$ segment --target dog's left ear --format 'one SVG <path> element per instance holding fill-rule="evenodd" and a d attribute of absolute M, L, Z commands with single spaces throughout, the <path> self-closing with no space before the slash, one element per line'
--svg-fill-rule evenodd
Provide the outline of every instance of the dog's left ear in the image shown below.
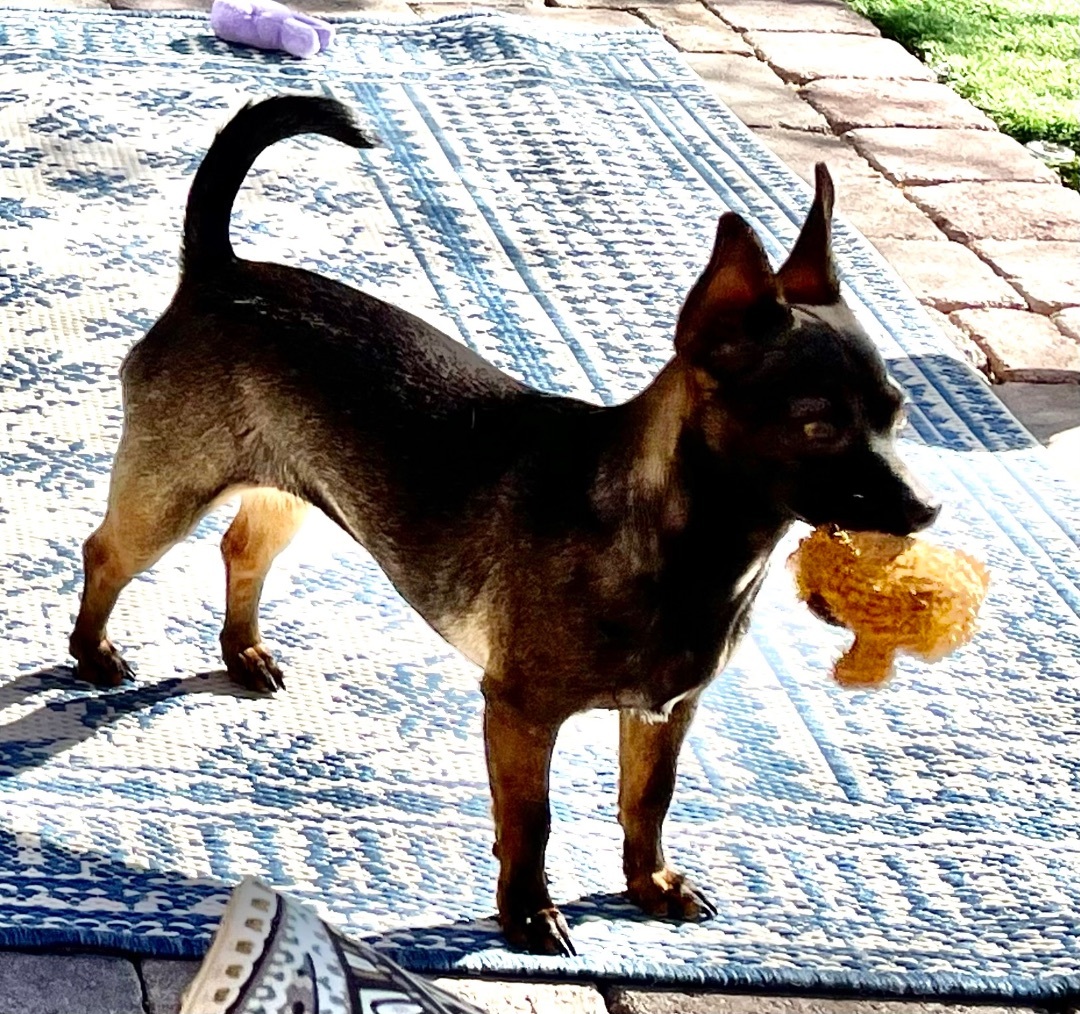
<path fill-rule="evenodd" d="M 718 344 L 739 345 L 747 342 L 747 317 L 758 305 L 776 303 L 779 294 L 777 281 L 761 243 L 751 228 L 738 214 L 727 212 L 719 218 L 714 246 L 708 265 L 687 295 L 676 324 L 675 343 L 677 353 L 693 355 L 709 351 Z"/>
<path fill-rule="evenodd" d="M 834 185 L 825 163 L 818 163 L 815 168 L 816 191 L 814 200 L 799 236 L 789 256 L 776 275 L 785 300 L 789 303 L 812 305 L 828 305 L 839 301 L 840 289 L 832 253 L 831 234 L 831 223 L 834 201 Z"/>

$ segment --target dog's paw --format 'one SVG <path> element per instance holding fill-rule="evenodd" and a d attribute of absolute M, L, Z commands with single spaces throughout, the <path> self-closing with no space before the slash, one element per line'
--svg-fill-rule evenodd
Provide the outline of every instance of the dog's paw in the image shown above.
<path fill-rule="evenodd" d="M 228 653 L 225 658 L 228 673 L 232 680 L 247 690 L 263 693 L 272 693 L 285 688 L 284 677 L 270 652 L 260 645 L 255 645 L 238 652 Z"/>
<path fill-rule="evenodd" d="M 78 643 L 73 636 L 69 646 L 70 653 L 77 659 L 76 674 L 78 679 L 102 687 L 114 687 L 134 680 L 134 672 L 118 651 L 107 638 L 88 648 Z"/>
<path fill-rule="evenodd" d="M 505 937 L 512 946 L 535 954 L 572 957 L 576 954 L 565 919 L 556 907 L 549 907 L 526 915 L 507 917 L 501 920 Z"/>
<path fill-rule="evenodd" d="M 717 915 L 715 907 L 691 881 L 669 867 L 654 873 L 634 878 L 628 886 L 627 894 L 631 901 L 651 916 L 682 921 L 702 921 Z"/>

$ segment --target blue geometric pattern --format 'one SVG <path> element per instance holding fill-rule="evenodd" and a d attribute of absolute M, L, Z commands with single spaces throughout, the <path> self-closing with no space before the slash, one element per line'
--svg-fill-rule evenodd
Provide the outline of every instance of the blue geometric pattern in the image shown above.
<path fill-rule="evenodd" d="M 289 691 L 270 700 L 239 695 L 217 670 L 224 581 L 216 543 L 227 521 L 219 513 L 123 594 L 111 631 L 138 672 L 138 683 L 106 692 L 74 682 L 65 651 L 81 580 L 80 544 L 100 520 L 121 419 L 117 368 L 125 352 L 168 303 L 175 283 L 181 214 L 191 173 L 218 127 L 244 99 L 285 91 L 329 93 L 351 104 L 387 145 L 363 154 L 314 138 L 285 143 L 264 154 L 239 198 L 233 232 L 241 253 L 301 265 L 370 289 L 433 319 L 503 368 L 542 388 L 611 403 L 640 390 L 670 354 L 674 313 L 708 252 L 717 213 L 730 207 L 752 218 L 774 258 L 791 245 L 809 194 L 701 85 L 655 33 L 576 33 L 483 14 L 408 25 L 344 21 L 332 51 L 304 63 L 219 44 L 200 17 L 0 10 L 0 61 L 11 88 L 0 99 L 0 295 L 7 352 L 0 360 L 0 634 L 0 945 L 87 944 L 194 957 L 205 950 L 231 885 L 248 873 L 270 881 L 411 968 L 769 988 L 1040 999 L 1080 988 L 1080 493 L 1053 477 L 1041 453 L 927 321 L 871 247 L 842 225 L 836 242 L 850 299 L 914 403 L 903 453 L 946 504 L 936 538 L 985 558 L 995 575 L 977 640 L 936 668 L 907 662 L 886 690 L 851 694 L 832 684 L 828 669 L 845 639 L 796 604 L 780 552 L 743 647 L 708 692 L 687 746 L 666 833 L 669 855 L 709 891 L 719 918 L 688 927 L 647 920 L 622 902 L 613 715 L 586 714 L 566 726 L 554 764 L 550 872 L 581 957 L 543 960 L 506 951 L 491 919 L 496 868 L 480 731 L 479 675 L 401 602 L 369 557 L 324 519 L 314 519 L 272 571 L 262 625 L 287 670 Z"/>

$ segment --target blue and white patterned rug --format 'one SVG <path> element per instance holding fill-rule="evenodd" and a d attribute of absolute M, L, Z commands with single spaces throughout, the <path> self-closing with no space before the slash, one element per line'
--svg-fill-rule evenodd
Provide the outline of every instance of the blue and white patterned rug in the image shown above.
<path fill-rule="evenodd" d="M 720 917 L 700 927 L 646 921 L 621 901 L 613 716 L 590 714 L 567 726 L 555 764 L 551 878 L 582 955 L 575 960 L 535 959 L 504 950 L 491 919 L 495 870 L 480 736 L 478 676 L 397 599 L 369 558 L 327 522 L 313 521 L 272 573 L 263 625 L 291 675 L 288 692 L 271 700 L 237 696 L 216 669 L 224 584 L 216 543 L 226 520 L 217 516 L 124 594 L 111 630 L 138 670 L 138 684 L 105 693 L 74 683 L 64 651 L 80 584 L 80 544 L 100 519 L 120 419 L 117 364 L 171 297 L 186 184 L 213 134 L 244 98 L 287 90 L 328 92 L 351 103 L 387 144 L 363 155 L 323 141 L 288 142 L 266 154 L 239 200 L 235 234 L 243 252 L 306 266 L 376 290 L 436 320 L 501 366 L 542 388 L 613 402 L 640 389 L 668 356 L 676 307 L 706 257 L 717 212 L 730 207 L 753 217 L 775 257 L 793 240 L 808 194 L 700 85 L 659 37 L 649 32 L 565 35 L 538 24 L 481 15 L 408 25 L 344 22 L 334 51 L 304 64 L 229 48 L 209 37 L 201 17 L 19 11 L 0 10 L 0 303 L 6 351 L 0 360 L 0 946 L 80 944 L 195 957 L 206 948 L 231 884 L 247 873 L 267 879 L 413 968 L 737 987 L 1034 998 L 1080 989 L 1080 495 L 1050 475 L 1044 457 L 935 332 L 867 244 L 843 227 L 837 243 L 852 298 L 915 403 L 905 454 L 948 504 L 937 535 L 988 560 L 996 576 L 978 641 L 936 669 L 909 665 L 886 691 L 853 695 L 832 685 L 827 672 L 842 639 L 795 605 L 784 567 L 775 568 L 745 647 L 711 689 L 687 747 L 667 833 L 670 855 L 708 888 Z"/>

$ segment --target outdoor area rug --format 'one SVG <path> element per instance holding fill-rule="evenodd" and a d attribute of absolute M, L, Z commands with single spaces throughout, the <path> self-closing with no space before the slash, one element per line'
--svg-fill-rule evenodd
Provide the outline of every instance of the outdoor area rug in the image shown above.
<path fill-rule="evenodd" d="M 241 254 L 302 265 L 378 292 L 436 321 L 499 365 L 538 387 L 611 404 L 641 389 L 669 356 L 677 306 L 708 255 L 718 213 L 729 207 L 751 218 L 776 259 L 791 245 L 810 194 L 713 98 L 654 32 L 559 34 L 546 24 L 482 14 L 414 24 L 343 22 L 333 51 L 303 63 L 226 46 L 210 37 L 203 17 L 0 10 L 0 302 L 5 346 L 0 370 L 0 946 L 94 945 L 158 955 L 202 955 L 236 881 L 252 874 L 411 969 L 761 990 L 847 991 L 1034 1000 L 1080 990 L 1080 492 L 1064 484 L 863 240 L 841 225 L 836 243 L 851 300 L 913 402 L 902 453 L 946 505 L 934 538 L 985 559 L 994 575 L 979 637 L 938 667 L 906 664 L 879 693 L 843 692 L 828 673 L 845 640 L 796 603 L 781 549 L 743 649 L 710 689 L 683 756 L 680 782 L 666 828 L 669 856 L 706 888 L 720 915 L 702 926 L 649 921 L 622 900 L 613 714 L 587 714 L 566 726 L 554 765 L 550 876 L 581 956 L 541 960 L 505 949 L 492 918 L 496 872 L 480 728 L 479 674 L 405 607 L 368 556 L 323 518 L 312 519 L 267 584 L 263 629 L 286 669 L 289 690 L 271 699 L 239 694 L 218 670 L 224 582 L 217 544 L 229 511 L 216 515 L 124 593 L 110 630 L 137 671 L 137 682 L 108 692 L 75 682 L 65 650 L 81 582 L 80 544 L 101 519 L 120 418 L 118 363 L 172 296 L 186 185 L 214 133 L 245 99 L 284 91 L 334 94 L 381 134 L 386 147 L 361 154 L 315 138 L 280 145 L 262 158 L 239 199 L 233 230 Z"/>

